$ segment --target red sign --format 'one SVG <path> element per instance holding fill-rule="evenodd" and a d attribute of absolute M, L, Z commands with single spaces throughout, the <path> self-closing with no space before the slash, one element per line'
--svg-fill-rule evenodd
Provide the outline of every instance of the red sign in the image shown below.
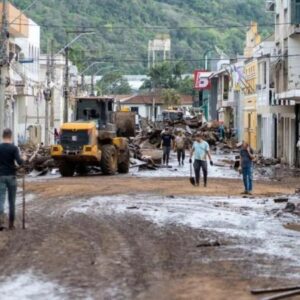
<path fill-rule="evenodd" d="M 211 84 L 210 77 L 212 73 L 202 70 L 195 70 L 194 73 L 194 89 L 199 90 L 210 90 L 211 88 Z"/>

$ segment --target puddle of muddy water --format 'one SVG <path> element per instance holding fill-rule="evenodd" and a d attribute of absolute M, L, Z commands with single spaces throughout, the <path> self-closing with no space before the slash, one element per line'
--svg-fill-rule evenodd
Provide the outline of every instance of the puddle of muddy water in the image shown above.
<path fill-rule="evenodd" d="M 186 161 L 184 166 L 178 166 L 177 158 L 176 154 L 172 153 L 169 168 L 159 168 L 156 170 L 139 170 L 139 168 L 132 168 L 129 175 L 133 176 L 150 178 L 157 177 L 190 177 L 190 172 L 189 155 L 187 155 Z M 242 179 L 238 171 L 233 168 L 235 158 L 236 154 L 229 154 L 223 155 L 219 154 L 217 155 L 213 155 L 214 166 L 210 166 L 208 163 L 208 173 L 209 177 L 214 178 Z M 254 179 L 257 180 L 261 179 L 268 180 L 272 175 L 271 169 L 267 168 L 263 170 L 254 168 Z"/>
<path fill-rule="evenodd" d="M 300 267 L 300 254 L 298 250 L 300 247 L 300 233 L 296 231 L 292 231 L 283 227 L 283 224 L 296 222 L 297 217 L 289 214 L 279 217 L 269 212 L 275 209 L 279 210 L 284 208 L 283 204 L 275 204 L 272 199 L 251 199 L 251 201 L 240 198 L 198 197 L 164 197 L 144 195 L 122 195 L 124 196 L 103 197 L 99 197 L 84 201 L 80 201 L 68 209 L 66 215 L 76 213 L 91 215 L 111 214 L 112 215 L 125 214 L 141 216 L 148 220 L 161 226 L 165 226 L 171 224 L 207 230 L 221 234 L 224 238 L 228 237 L 237 238 L 239 242 L 236 247 L 250 251 L 255 254 L 270 257 L 277 257 L 289 260 L 291 263 Z M 134 207 L 136 209 L 127 209 Z"/>
<path fill-rule="evenodd" d="M 40 276 L 35 275 L 33 272 L 29 271 L 30 272 L 20 274 L 6 278 L 0 281 L 0 296 L 1 300 L 23 300 L 44 299 L 53 300 L 68 299 L 63 296 L 65 292 L 63 288 L 57 284 L 48 281 Z"/>

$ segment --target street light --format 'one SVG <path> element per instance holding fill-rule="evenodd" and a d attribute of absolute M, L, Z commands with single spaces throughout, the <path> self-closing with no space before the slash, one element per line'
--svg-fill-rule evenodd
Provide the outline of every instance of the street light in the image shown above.
<path fill-rule="evenodd" d="M 69 33 L 77 33 L 78 35 L 65 46 L 56 54 L 59 54 L 64 51 L 65 51 L 65 79 L 64 98 L 64 104 L 63 119 L 64 123 L 68 122 L 68 111 L 69 91 L 69 46 L 71 45 L 78 40 L 81 36 L 89 34 L 95 34 L 95 32 L 91 31 L 78 32 L 78 31 L 72 31 L 67 32 L 67 37 Z"/>
<path fill-rule="evenodd" d="M 83 75 L 84 73 L 94 66 L 94 65 L 108 63 L 106 62 L 100 62 L 96 61 L 98 62 L 93 62 L 80 73 L 79 76 Z"/>
<path fill-rule="evenodd" d="M 95 61 L 97 62 L 93 62 L 84 69 L 78 76 L 81 76 L 81 88 L 83 92 L 84 89 L 84 73 L 85 73 L 94 66 L 100 64 L 104 64 L 108 62 L 101 62 Z M 108 68 L 103 68 L 98 71 L 93 75 L 97 75 L 99 72 L 100 71 L 104 70 L 102 69 L 106 69 Z M 92 92 L 93 90 L 93 76 L 92 78 Z M 113 66 L 107 66 L 110 68 Z"/>
<path fill-rule="evenodd" d="M 97 73 L 91 75 L 91 95 L 94 96 L 94 77 L 96 76 L 101 72 L 105 70 L 109 70 L 114 68 L 114 66 L 106 66 L 108 67 L 102 68 L 96 72 Z"/>
<path fill-rule="evenodd" d="M 67 50 L 67 48 L 73 44 L 75 42 L 81 37 L 84 35 L 91 35 L 96 33 L 93 31 L 89 31 L 77 32 L 79 31 L 73 32 L 69 31 L 68 33 L 67 31 L 67 35 L 71 33 L 77 33 L 78 35 L 72 40 L 56 53 L 55 56 L 56 56 Z"/>
<path fill-rule="evenodd" d="M 105 70 L 108 70 L 115 69 L 115 66 L 107 66 L 107 67 L 99 69 L 94 75 L 96 75 L 96 76 L 101 72 Z"/>

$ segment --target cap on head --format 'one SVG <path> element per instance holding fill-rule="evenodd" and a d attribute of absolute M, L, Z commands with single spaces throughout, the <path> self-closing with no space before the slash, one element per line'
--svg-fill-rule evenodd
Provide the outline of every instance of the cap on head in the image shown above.
<path fill-rule="evenodd" d="M 7 128 L 3 130 L 2 138 L 5 139 L 11 139 L 12 137 L 12 130 L 8 128 Z"/>

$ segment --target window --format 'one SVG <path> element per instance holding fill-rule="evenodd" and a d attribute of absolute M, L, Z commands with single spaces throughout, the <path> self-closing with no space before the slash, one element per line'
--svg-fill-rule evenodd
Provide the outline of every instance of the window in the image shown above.
<path fill-rule="evenodd" d="M 294 24 L 300 24 L 300 0 L 291 0 L 291 23 Z"/>
<path fill-rule="evenodd" d="M 263 62 L 263 67 L 262 65 L 263 69 L 263 78 L 262 82 L 264 86 L 265 85 L 267 84 L 267 63 L 265 62 Z"/>
<path fill-rule="evenodd" d="M 224 76 L 224 98 L 222 98 L 226 101 L 228 100 L 229 86 L 229 76 Z"/>
<path fill-rule="evenodd" d="M 284 10 L 284 23 L 287 23 L 288 21 L 288 11 L 286 7 Z"/>
<path fill-rule="evenodd" d="M 131 107 L 131 111 L 137 113 L 135 114 L 139 114 L 139 107 Z"/>

